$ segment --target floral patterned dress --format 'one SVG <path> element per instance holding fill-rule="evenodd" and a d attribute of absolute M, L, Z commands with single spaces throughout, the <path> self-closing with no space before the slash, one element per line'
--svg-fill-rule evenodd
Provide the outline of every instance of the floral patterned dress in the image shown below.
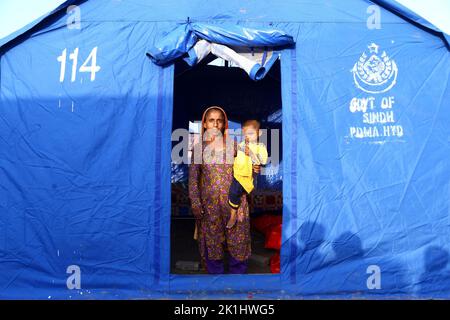
<path fill-rule="evenodd" d="M 200 254 L 202 259 L 219 260 L 223 260 L 225 249 L 235 259 L 239 261 L 244 261 L 248 259 L 251 253 L 250 223 L 248 203 L 245 194 L 242 198 L 241 206 L 238 210 L 238 216 L 244 218 L 240 221 L 238 220 L 233 228 L 227 230 L 226 225 L 230 216 L 230 207 L 228 203 L 228 194 L 233 176 L 233 165 L 225 163 L 223 152 L 221 152 L 217 155 L 210 155 L 205 159 L 206 155 L 203 153 L 204 161 L 200 164 L 194 164 L 192 161 L 189 167 L 189 196 L 193 208 L 203 209 L 203 214 L 202 218 L 198 220 L 198 239 Z"/>

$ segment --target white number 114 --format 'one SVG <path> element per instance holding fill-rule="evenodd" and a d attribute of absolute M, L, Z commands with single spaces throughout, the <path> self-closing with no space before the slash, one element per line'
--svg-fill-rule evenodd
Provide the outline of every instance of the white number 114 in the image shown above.
<path fill-rule="evenodd" d="M 94 47 L 87 58 L 84 62 L 80 67 L 78 71 L 81 72 L 91 72 L 90 80 L 93 81 L 95 80 L 95 74 L 100 70 L 100 66 L 96 66 L 97 58 L 97 47 Z M 75 82 L 76 78 L 78 59 L 78 54 L 80 48 L 76 47 L 73 52 L 69 54 L 69 58 L 72 62 L 71 82 Z M 60 79 L 59 77 L 60 82 L 64 82 L 65 74 L 67 53 L 67 49 L 64 49 L 61 55 L 57 57 L 57 61 L 61 63 L 60 70 Z"/>

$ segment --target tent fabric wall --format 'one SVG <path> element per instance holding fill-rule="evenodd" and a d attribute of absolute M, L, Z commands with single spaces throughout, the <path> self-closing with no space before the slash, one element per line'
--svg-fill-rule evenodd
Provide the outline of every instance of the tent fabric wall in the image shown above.
<path fill-rule="evenodd" d="M 427 45 L 418 49 L 412 40 L 390 48 L 403 74 L 399 76 L 397 86 L 389 92 L 389 96 L 395 96 L 395 111 L 404 130 L 404 136 L 384 138 L 380 144 L 365 140 L 345 139 L 346 133 L 356 118 L 349 115 L 349 104 L 353 97 L 364 96 L 348 84 L 352 82 L 347 66 L 358 58 L 357 44 L 364 42 L 366 32 L 351 25 L 344 27 L 303 25 L 304 33 L 299 34 L 297 49 L 292 56 L 282 60 L 287 66 L 283 75 L 291 73 L 291 86 L 283 98 L 284 106 L 291 105 L 283 114 L 284 132 L 292 143 L 284 144 L 285 152 L 293 157 L 285 157 L 284 178 L 284 199 L 286 207 L 283 236 L 287 239 L 297 238 L 297 241 L 285 241 L 282 264 L 284 277 L 310 294 L 370 293 L 388 296 L 417 293 L 446 296 L 445 291 L 424 292 L 420 283 L 424 266 L 438 263 L 424 260 L 428 248 L 436 246 L 447 253 L 448 199 L 434 192 L 435 188 L 448 192 L 449 169 L 445 154 L 448 154 L 448 142 L 443 139 L 449 132 L 445 124 L 449 119 L 445 107 L 445 98 L 449 93 L 448 82 L 440 80 L 443 71 L 445 80 L 449 75 L 449 56 L 445 49 L 440 51 L 441 44 L 430 36 L 426 41 Z M 364 270 L 371 265 L 376 265 L 385 271 L 382 289 L 372 291 L 361 287 L 368 276 Z M 339 39 L 338 33 L 345 32 L 348 45 L 339 49 L 346 55 L 338 56 L 326 47 L 339 48 L 343 41 L 329 40 L 317 51 L 317 45 L 308 39 L 313 29 L 320 33 L 327 34 L 330 39 Z M 385 28 L 370 40 L 380 44 L 398 34 L 408 34 L 409 26 L 405 25 L 405 30 Z M 317 242 L 308 248 L 310 237 Z M 436 163 L 432 168 L 426 164 Z M 337 277 L 345 273 L 348 277 Z"/>
<path fill-rule="evenodd" d="M 449 261 L 449 116 L 446 101 L 449 96 L 450 56 L 441 39 L 384 10 L 381 30 L 369 30 L 366 25 L 368 1 L 290 1 L 241 4 L 234 0 L 217 6 L 200 1 L 166 2 L 152 5 L 136 2 L 104 1 L 81 2 L 81 29 L 66 29 L 66 15 L 53 16 L 37 29 L 1 48 L 0 81 L 0 226 L 0 298 L 87 299 L 194 297 L 221 298 L 331 298 L 450 297 Z M 277 275 L 182 276 L 169 274 L 170 232 L 170 162 L 173 96 L 173 66 L 162 68 L 153 64 L 145 54 L 155 40 L 186 18 L 218 24 L 231 21 L 250 27 L 274 26 L 294 36 L 297 47 L 281 51 L 283 118 L 283 229 L 281 253 L 281 273 Z M 357 86 L 352 70 L 364 52 L 375 51 L 380 57 L 384 51 L 398 68 L 394 85 L 386 92 L 367 93 Z M 359 137 L 351 128 L 379 126 L 382 132 L 385 124 L 368 124 L 352 102 L 365 98 L 376 111 L 393 110 L 392 136 Z M 71 265 L 81 269 L 81 288 L 70 289 Z M 94 47 L 99 68 L 93 81 L 91 72 L 79 72 L 84 61 L 91 67 Z M 64 80 L 60 82 L 62 58 L 64 48 L 67 52 Z M 377 288 L 373 275 L 381 271 L 381 288 Z M 77 47 L 78 67 L 71 71 Z"/>

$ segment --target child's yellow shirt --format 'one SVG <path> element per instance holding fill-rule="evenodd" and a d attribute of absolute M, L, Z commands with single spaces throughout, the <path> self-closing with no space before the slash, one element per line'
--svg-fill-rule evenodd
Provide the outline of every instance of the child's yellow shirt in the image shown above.
<path fill-rule="evenodd" d="M 253 180 L 253 171 L 252 164 L 261 165 L 265 165 L 268 160 L 268 153 L 266 148 L 263 143 L 254 143 L 250 142 L 248 145 L 250 150 L 250 155 L 245 155 L 245 142 L 241 142 L 238 146 L 238 150 L 237 155 L 234 160 L 233 170 L 235 179 L 239 182 L 248 194 L 252 191 L 254 187 Z"/>

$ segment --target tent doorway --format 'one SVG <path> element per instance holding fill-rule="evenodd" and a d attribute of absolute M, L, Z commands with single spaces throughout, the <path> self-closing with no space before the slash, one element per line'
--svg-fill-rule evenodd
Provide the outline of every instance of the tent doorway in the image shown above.
<path fill-rule="evenodd" d="M 215 105 L 220 106 L 226 111 L 231 129 L 240 129 L 242 120 L 257 119 L 261 122 L 261 128 L 265 129 L 263 140 L 267 147 L 271 161 L 257 178 L 257 186 L 249 198 L 251 223 L 252 255 L 249 260 L 248 273 L 259 274 L 279 273 L 279 246 L 281 242 L 282 186 L 282 144 L 281 81 L 280 60 L 276 62 L 264 79 L 257 82 L 250 79 L 245 71 L 211 55 L 192 69 L 182 61 L 175 63 L 173 126 L 172 131 L 179 129 L 186 129 L 192 134 L 196 134 L 200 127 L 202 114 L 207 107 Z M 171 189 L 172 196 L 171 209 L 171 274 L 199 274 L 207 272 L 201 267 L 198 245 L 194 238 L 195 220 L 192 214 L 188 194 L 188 167 L 187 163 L 175 164 L 172 158 Z M 174 140 L 173 146 L 178 143 Z"/>

